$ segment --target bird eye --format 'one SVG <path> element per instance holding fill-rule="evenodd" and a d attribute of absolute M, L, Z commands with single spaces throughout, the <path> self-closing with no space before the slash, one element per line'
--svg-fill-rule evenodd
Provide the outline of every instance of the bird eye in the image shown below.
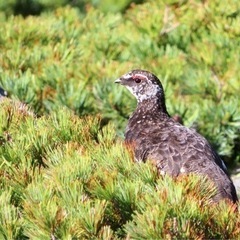
<path fill-rule="evenodd" d="M 133 80 L 137 83 L 140 83 L 141 81 L 141 79 L 137 78 Z"/>

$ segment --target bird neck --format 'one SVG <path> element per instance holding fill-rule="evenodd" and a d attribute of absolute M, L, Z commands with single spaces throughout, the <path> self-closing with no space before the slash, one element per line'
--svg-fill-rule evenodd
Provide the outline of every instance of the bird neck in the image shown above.
<path fill-rule="evenodd" d="M 161 113 L 161 114 L 169 116 L 169 115 L 167 111 L 165 103 L 165 99 L 163 97 L 162 99 L 156 98 L 150 98 L 142 101 L 139 101 L 137 105 L 137 109 L 142 110 L 143 108 L 146 112 L 150 112 L 151 114 L 158 113 L 158 114 Z"/>

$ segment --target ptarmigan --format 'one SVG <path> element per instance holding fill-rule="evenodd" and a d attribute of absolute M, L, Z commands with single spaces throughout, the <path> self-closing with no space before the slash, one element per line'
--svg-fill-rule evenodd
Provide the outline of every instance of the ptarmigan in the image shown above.
<path fill-rule="evenodd" d="M 2 97 L 6 97 L 7 95 L 7 91 L 6 91 L 2 88 L 0 86 L 0 99 Z"/>
<path fill-rule="evenodd" d="M 207 176 L 214 182 L 217 187 L 217 191 L 213 199 L 216 202 L 225 198 L 235 202 L 238 200 L 235 188 L 231 180 L 228 175 L 227 170 L 223 162 L 210 145 L 206 139 L 195 131 L 182 125 L 170 117 L 166 108 L 163 88 L 158 78 L 153 74 L 147 71 L 137 69 L 129 72 L 118 79 L 114 82 L 124 85 L 137 99 L 137 107 L 129 120 L 125 134 L 125 142 L 133 147 L 135 160 L 138 161 L 144 161 L 149 160 L 154 162 L 160 174 L 168 174 L 175 177 L 181 174 L 194 173 Z"/>

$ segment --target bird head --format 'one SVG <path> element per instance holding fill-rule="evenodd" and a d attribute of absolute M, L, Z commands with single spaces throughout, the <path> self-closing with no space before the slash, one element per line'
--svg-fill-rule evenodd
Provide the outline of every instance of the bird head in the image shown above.
<path fill-rule="evenodd" d="M 123 75 L 114 82 L 118 83 L 126 87 L 136 98 L 138 102 L 139 103 L 140 103 L 147 100 L 147 101 L 160 102 L 165 105 L 164 97 L 164 93 L 162 85 L 158 78 L 153 74 L 147 71 L 143 70 L 135 69 L 137 70 L 133 70 L 128 73 Z"/>
<path fill-rule="evenodd" d="M 7 97 L 8 94 L 7 91 L 6 91 L 2 88 L 0 86 L 0 97 Z"/>

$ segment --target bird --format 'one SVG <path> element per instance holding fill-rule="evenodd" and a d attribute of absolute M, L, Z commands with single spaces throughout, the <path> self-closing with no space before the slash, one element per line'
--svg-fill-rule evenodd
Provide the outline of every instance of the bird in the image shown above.
<path fill-rule="evenodd" d="M 8 94 L 7 91 L 6 91 L 2 88 L 0 86 L 0 99 L 3 97 L 7 97 Z"/>
<path fill-rule="evenodd" d="M 147 70 L 135 69 L 121 76 L 114 82 L 124 86 L 134 95 L 137 100 L 137 107 L 130 117 L 125 132 L 125 143 L 132 147 L 134 158 L 136 162 L 143 162 L 150 161 L 156 166 L 157 170 L 160 175 L 168 175 L 174 177 L 182 176 L 184 174 L 196 174 L 206 177 L 212 181 L 216 187 L 216 192 L 212 199 L 215 203 L 227 199 L 231 202 L 236 203 L 238 199 L 235 187 L 227 171 L 225 164 L 214 150 L 207 140 L 194 129 L 185 127 L 178 121 L 172 118 L 167 111 L 163 86 L 157 76 Z"/>

